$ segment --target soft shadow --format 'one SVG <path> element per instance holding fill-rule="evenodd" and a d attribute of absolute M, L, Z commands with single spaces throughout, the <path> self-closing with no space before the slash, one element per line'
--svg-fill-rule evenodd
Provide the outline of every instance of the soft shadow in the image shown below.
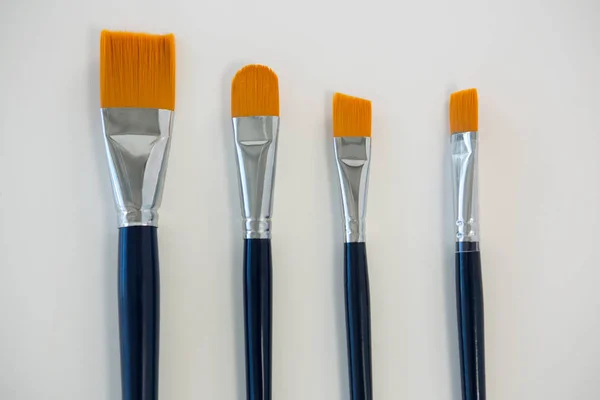
<path fill-rule="evenodd" d="M 447 342 L 449 353 L 447 358 L 449 361 L 448 369 L 451 375 L 450 377 L 452 387 L 451 398 L 457 400 L 462 400 L 460 370 L 459 349 L 456 304 L 455 267 L 455 242 L 454 238 L 453 193 L 451 177 L 451 157 L 449 143 L 449 138 L 447 133 L 449 125 L 448 115 L 447 111 L 450 103 L 447 101 L 443 110 L 445 118 L 443 118 L 444 124 L 439 131 L 445 136 L 446 144 L 441 166 L 443 173 L 443 194 L 441 203 L 443 219 L 443 227 L 440 241 L 443 247 L 444 262 L 441 266 L 444 279 L 444 298 L 446 310 Z M 452 92 L 456 91 L 455 87 L 449 89 L 447 99 Z"/>
<path fill-rule="evenodd" d="M 243 304 L 243 270 L 242 266 L 243 256 L 243 242 L 241 232 L 241 219 L 237 166 L 235 160 L 231 116 L 231 82 L 237 71 L 246 64 L 238 62 L 229 64 L 224 70 L 222 79 L 221 102 L 221 117 L 222 145 L 225 153 L 232 156 L 224 158 L 225 164 L 223 169 L 226 173 L 226 180 L 228 189 L 229 209 L 233 211 L 229 230 L 232 236 L 230 243 L 234 243 L 233 261 L 230 267 L 231 285 L 230 289 L 233 297 L 233 311 L 235 339 L 235 369 L 237 393 L 237 399 L 246 399 L 245 360 L 245 338 Z"/>
<path fill-rule="evenodd" d="M 108 362 L 108 400 L 120 398 L 121 394 L 119 337 L 118 330 L 117 274 L 115 268 L 117 264 L 117 250 L 118 230 L 110 229 L 105 236 L 105 240 L 102 245 L 103 251 L 103 263 L 106 267 L 103 272 L 102 283 L 105 305 L 104 326 L 106 330 Z M 88 109 L 89 133 L 92 137 L 92 147 L 89 151 L 96 165 L 96 170 L 102 172 L 98 176 L 98 185 L 101 189 L 101 193 L 104 200 L 102 209 L 97 211 L 101 215 L 97 216 L 107 221 L 116 221 L 113 203 L 113 196 L 109 178 L 107 162 L 105 154 L 100 114 L 99 71 L 99 53 L 100 29 L 90 31 L 90 51 L 89 58 L 91 62 L 88 71 L 88 85 L 89 90 Z M 115 224 L 110 224 L 111 229 Z"/>
<path fill-rule="evenodd" d="M 334 199 L 331 203 L 331 216 L 334 222 L 328 225 L 332 226 L 331 237 L 335 238 L 336 248 L 332 262 L 333 284 L 332 290 L 334 307 L 335 311 L 337 353 L 339 358 L 339 379 L 341 398 L 350 398 L 346 338 L 346 332 L 343 267 L 344 259 L 342 242 L 344 237 L 340 232 L 342 225 L 342 215 L 340 195 L 338 187 L 339 185 L 332 142 L 333 138 L 332 129 L 332 101 L 334 92 L 327 92 L 325 96 L 325 123 L 324 130 L 327 134 L 323 135 L 324 141 L 325 156 L 328 161 L 328 171 L 330 198 Z"/>

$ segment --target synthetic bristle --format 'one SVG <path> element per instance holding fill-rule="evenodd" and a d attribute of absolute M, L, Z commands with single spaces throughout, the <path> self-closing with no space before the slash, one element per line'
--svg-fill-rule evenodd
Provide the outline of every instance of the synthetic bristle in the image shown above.
<path fill-rule="evenodd" d="M 278 77 L 270 68 L 262 65 L 247 65 L 237 72 L 232 82 L 231 97 L 231 111 L 232 117 L 263 116 L 279 116 L 279 100 Z"/>
<path fill-rule="evenodd" d="M 333 100 L 333 137 L 371 137 L 371 122 L 372 116 L 371 101 L 338 93 L 335 93 Z"/>
<path fill-rule="evenodd" d="M 152 108 L 174 110 L 175 102 L 175 40 L 173 34 L 163 35 L 154 35 L 138 33 L 103 31 L 101 35 L 100 74 L 100 102 L 102 108 L 119 107 Z"/>
<path fill-rule="evenodd" d="M 474 131 L 478 131 L 478 97 L 476 89 L 468 89 L 452 93 L 450 99 L 449 113 L 450 115 L 450 129 L 451 133 L 456 133 Z"/>

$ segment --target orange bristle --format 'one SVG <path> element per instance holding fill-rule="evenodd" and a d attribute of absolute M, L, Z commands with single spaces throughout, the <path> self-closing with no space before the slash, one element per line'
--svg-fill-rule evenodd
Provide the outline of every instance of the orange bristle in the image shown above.
<path fill-rule="evenodd" d="M 139 33 L 104 31 L 101 33 L 100 54 L 100 102 L 102 108 L 121 107 L 149 108 L 175 110 L 175 39 L 172 34 L 164 35 L 154 35 Z"/>
<path fill-rule="evenodd" d="M 372 112 L 371 101 L 338 93 L 335 93 L 333 99 L 333 137 L 371 137 L 371 128 Z"/>
<path fill-rule="evenodd" d="M 278 77 L 270 68 L 262 65 L 247 65 L 237 72 L 232 82 L 231 97 L 231 117 L 266 116 L 279 116 L 279 100 Z"/>
<path fill-rule="evenodd" d="M 459 91 L 451 94 L 449 109 L 450 129 L 451 133 L 469 132 L 478 130 L 478 97 L 476 88 Z"/>

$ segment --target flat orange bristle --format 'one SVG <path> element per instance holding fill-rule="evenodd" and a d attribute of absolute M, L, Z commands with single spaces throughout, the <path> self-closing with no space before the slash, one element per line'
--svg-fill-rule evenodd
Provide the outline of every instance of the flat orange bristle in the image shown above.
<path fill-rule="evenodd" d="M 139 33 L 104 31 L 101 33 L 100 54 L 100 102 L 102 108 L 119 107 L 152 108 L 174 110 L 175 104 L 175 39 L 172 34 L 164 35 L 154 35 Z"/>
<path fill-rule="evenodd" d="M 338 93 L 335 93 L 333 99 L 333 137 L 371 137 L 371 128 L 372 112 L 371 101 Z"/>
<path fill-rule="evenodd" d="M 478 96 L 476 88 L 459 91 L 451 94 L 449 107 L 450 121 L 450 129 L 451 133 L 469 132 L 478 130 Z"/>
<path fill-rule="evenodd" d="M 231 97 L 231 117 L 264 116 L 279 116 L 279 100 L 278 77 L 270 68 L 262 65 L 247 65 L 237 72 L 232 82 Z"/>

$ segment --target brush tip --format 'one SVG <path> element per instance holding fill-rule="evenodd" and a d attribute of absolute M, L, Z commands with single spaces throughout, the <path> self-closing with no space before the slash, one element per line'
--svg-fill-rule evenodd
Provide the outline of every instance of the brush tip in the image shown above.
<path fill-rule="evenodd" d="M 100 43 L 100 102 L 102 108 L 119 107 L 153 108 L 174 110 L 175 104 L 175 39 L 173 34 L 159 35 L 103 30 L 101 34 Z"/>
<path fill-rule="evenodd" d="M 278 76 L 267 66 L 253 64 L 255 65 L 247 65 L 238 71 L 232 81 L 231 96 L 231 111 L 232 117 L 265 116 L 279 116 L 279 99 Z"/>
<path fill-rule="evenodd" d="M 478 94 L 476 89 L 472 88 L 472 89 L 461 90 L 451 94 L 449 107 L 450 121 L 450 129 L 451 133 L 469 132 L 478 130 Z"/>
<path fill-rule="evenodd" d="M 335 93 L 333 97 L 333 137 L 371 137 L 372 111 L 371 101 L 364 99 L 339 93 Z"/>

